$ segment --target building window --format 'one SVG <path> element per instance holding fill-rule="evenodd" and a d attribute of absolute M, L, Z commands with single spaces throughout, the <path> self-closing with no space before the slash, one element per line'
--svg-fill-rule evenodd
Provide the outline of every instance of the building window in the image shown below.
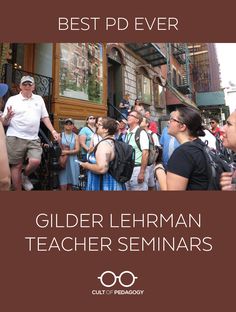
<path fill-rule="evenodd" d="M 102 44 L 98 43 L 60 43 L 60 80 L 59 95 L 62 96 L 75 99 L 79 99 L 98 103 L 102 103 L 103 91 L 103 49 Z"/>
<path fill-rule="evenodd" d="M 182 77 L 179 73 L 178 76 L 178 85 L 182 85 L 183 84 L 182 81 Z"/>
<path fill-rule="evenodd" d="M 151 105 L 152 98 L 151 95 L 151 80 L 148 76 L 148 74 L 146 70 L 144 68 L 140 67 L 140 68 L 137 75 L 137 93 L 138 97 L 144 104 L 148 104 Z"/>
<path fill-rule="evenodd" d="M 173 76 L 173 86 L 176 87 L 177 85 L 177 73 L 175 68 L 172 68 Z"/>
<path fill-rule="evenodd" d="M 153 86 L 154 96 L 154 104 L 156 108 L 164 108 L 165 106 L 165 104 L 163 100 L 164 92 L 164 88 L 159 83 L 155 82 L 154 82 Z"/>

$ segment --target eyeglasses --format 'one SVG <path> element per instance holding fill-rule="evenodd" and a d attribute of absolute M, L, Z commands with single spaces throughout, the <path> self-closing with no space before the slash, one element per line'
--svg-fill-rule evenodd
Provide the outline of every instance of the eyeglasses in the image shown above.
<path fill-rule="evenodd" d="M 129 114 L 128 117 L 133 117 L 137 119 L 140 119 L 138 117 L 132 114 Z"/>
<path fill-rule="evenodd" d="M 34 85 L 30 82 L 25 82 L 21 84 L 24 86 L 30 86 Z"/>
<path fill-rule="evenodd" d="M 170 121 L 174 121 L 180 124 L 182 124 L 184 123 L 172 117 L 170 117 L 169 121 L 172 122 Z"/>

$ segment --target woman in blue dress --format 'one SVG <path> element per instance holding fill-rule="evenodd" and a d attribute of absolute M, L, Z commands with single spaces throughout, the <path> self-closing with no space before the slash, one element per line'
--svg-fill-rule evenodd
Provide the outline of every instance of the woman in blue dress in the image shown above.
<path fill-rule="evenodd" d="M 87 157 L 87 153 L 88 154 L 90 149 L 90 145 L 91 139 L 93 135 L 96 131 L 95 122 L 96 122 L 96 118 L 93 116 L 88 116 L 86 120 L 86 124 L 79 132 L 79 142 L 81 149 L 80 154 L 80 160 L 85 161 L 86 161 Z"/>
<path fill-rule="evenodd" d="M 67 161 L 66 164 L 66 168 L 62 170 L 60 170 L 59 175 L 59 181 L 61 191 L 72 190 L 73 185 L 74 186 L 78 187 L 79 179 L 79 165 L 77 155 L 79 151 L 79 142 L 78 135 L 77 135 L 72 131 L 74 126 L 74 121 L 70 118 L 69 118 L 65 120 L 64 125 L 64 131 L 61 135 L 62 155 L 68 155 Z"/>
<path fill-rule="evenodd" d="M 106 191 L 120 191 L 125 190 L 125 184 L 117 182 L 108 172 L 109 167 L 109 163 L 114 159 L 115 155 L 114 141 L 113 141 L 118 125 L 116 120 L 107 117 L 102 119 L 102 121 L 97 124 L 98 127 L 97 134 L 101 136 L 103 140 L 98 143 L 95 154 L 93 153 L 88 156 L 88 162 L 82 163 L 81 164 L 88 172 L 87 186 L 86 190 L 91 191 L 97 191 L 101 190 Z"/>

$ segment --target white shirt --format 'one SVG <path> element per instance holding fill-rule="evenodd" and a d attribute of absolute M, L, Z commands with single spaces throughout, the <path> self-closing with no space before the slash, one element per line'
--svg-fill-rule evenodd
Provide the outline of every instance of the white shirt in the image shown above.
<path fill-rule="evenodd" d="M 153 139 L 154 146 L 156 146 L 160 147 L 161 145 L 160 146 L 158 135 L 150 130 L 148 130 L 148 133 L 151 134 L 151 135 Z"/>
<path fill-rule="evenodd" d="M 93 141 L 93 147 L 95 147 L 102 139 L 103 138 L 96 133 L 94 133 L 91 138 L 91 141 Z"/>
<path fill-rule="evenodd" d="M 6 104 L 3 115 L 5 116 L 7 113 L 7 108 L 11 106 L 14 113 L 14 115 L 11 120 L 6 133 L 7 136 L 14 136 L 20 138 L 29 140 L 33 140 L 38 139 L 38 133 L 40 125 L 40 120 L 45 117 L 48 117 L 48 113 L 43 99 L 41 96 L 33 94 L 31 98 L 24 98 L 20 92 L 18 95 L 13 96 L 9 98 Z"/>
<path fill-rule="evenodd" d="M 204 130 L 205 134 L 205 136 L 201 137 L 199 137 L 203 143 L 207 144 L 210 148 L 216 150 L 216 139 L 214 135 L 208 130 Z"/>

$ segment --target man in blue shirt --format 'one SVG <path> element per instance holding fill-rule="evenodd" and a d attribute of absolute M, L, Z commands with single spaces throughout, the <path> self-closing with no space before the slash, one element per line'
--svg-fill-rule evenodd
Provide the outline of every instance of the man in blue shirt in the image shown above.
<path fill-rule="evenodd" d="M 160 139 L 160 143 L 163 148 L 163 164 L 166 169 L 167 165 L 167 164 L 170 157 L 175 149 L 180 145 L 178 141 L 172 136 L 168 134 L 168 127 L 165 127 L 162 132 L 161 138 Z"/>

